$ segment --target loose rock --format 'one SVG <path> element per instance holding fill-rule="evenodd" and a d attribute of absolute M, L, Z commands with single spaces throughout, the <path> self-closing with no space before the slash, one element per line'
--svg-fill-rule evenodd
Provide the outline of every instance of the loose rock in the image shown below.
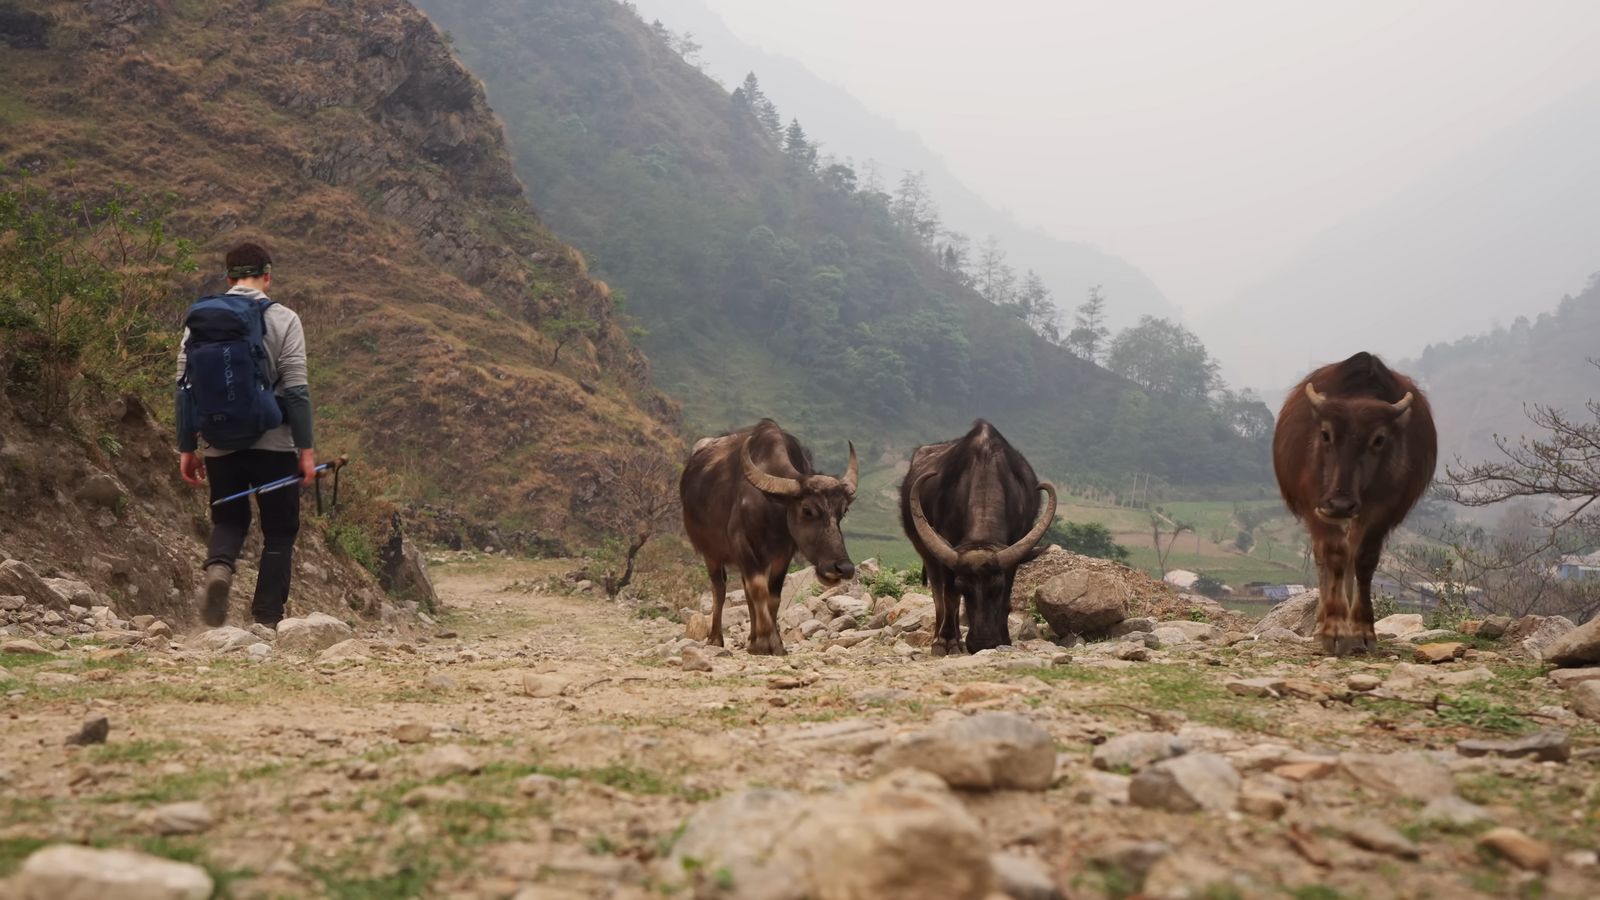
<path fill-rule="evenodd" d="M 109 735 L 109 719 L 103 715 L 87 719 L 80 728 L 65 740 L 65 744 L 81 746 L 104 743 Z"/>
<path fill-rule="evenodd" d="M 1531 758 L 1537 761 L 1565 762 L 1572 756 L 1568 733 L 1559 729 L 1547 729 L 1524 737 L 1507 740 L 1468 740 L 1457 743 L 1457 752 L 1466 757 L 1496 756 L 1507 758 Z"/>
<path fill-rule="evenodd" d="M 936 774 L 952 787 L 977 790 L 1011 789 L 1044 790 L 1053 782 L 1055 770 L 1055 750 L 1049 734 L 1025 718 L 1011 713 L 986 713 L 941 724 L 894 741 L 879 750 L 876 759 L 880 770 L 911 767 Z"/>
<path fill-rule="evenodd" d="M 69 845 L 57 845 L 35 851 L 23 864 L 12 885 L 20 900 L 96 900 L 100 898 L 126 898 L 130 900 L 208 900 L 215 888 L 211 877 L 199 866 L 177 862 L 127 850 L 99 849 Z"/>
<path fill-rule="evenodd" d="M 147 821 L 157 834 L 167 836 L 197 834 L 207 831 L 212 827 L 214 820 L 209 808 L 203 803 L 196 801 L 191 801 L 163 805 L 150 811 Z"/>
<path fill-rule="evenodd" d="M 1130 785 L 1129 799 L 1134 805 L 1175 812 L 1212 811 L 1227 811 L 1235 806 L 1241 785 L 1240 776 L 1225 758 L 1210 753 L 1198 753 L 1181 756 L 1158 763 L 1134 776 Z"/>
<path fill-rule="evenodd" d="M 1580 683 L 1571 688 L 1570 693 L 1572 704 L 1572 708 L 1578 715 L 1593 721 L 1600 721 L 1600 680 L 1589 680 Z"/>
<path fill-rule="evenodd" d="M 1095 768 L 1108 771 L 1135 772 L 1161 761 L 1183 755 L 1189 751 L 1188 744 L 1175 734 L 1151 732 L 1136 732 L 1113 737 L 1093 750 L 1092 763 Z"/>
<path fill-rule="evenodd" d="M 1012 900 L 1059 900 L 1063 896 L 1047 868 L 1038 860 L 1009 853 L 998 853 L 990 855 L 990 863 L 994 870 L 1000 891 Z"/>
<path fill-rule="evenodd" d="M 1347 753 L 1339 755 L 1340 772 L 1349 779 L 1386 797 L 1397 796 L 1426 801 L 1435 797 L 1454 793 L 1454 782 L 1447 770 L 1427 755 L 1419 752 L 1375 753 Z"/>
<path fill-rule="evenodd" d="M 1320 596 L 1317 591 L 1308 591 L 1277 603 L 1253 628 L 1252 632 L 1258 635 L 1263 635 L 1275 628 L 1285 629 L 1300 637 L 1308 637 L 1315 633 L 1317 612 Z"/>
<path fill-rule="evenodd" d="M 285 618 L 278 623 L 276 631 L 276 647 L 282 651 L 309 653 L 317 653 L 354 636 L 353 629 L 347 624 L 322 612 L 314 612 L 303 618 Z"/>
<path fill-rule="evenodd" d="M 453 745 L 437 747 L 417 758 L 414 768 L 423 779 L 433 779 L 464 774 L 473 774 L 481 770 L 482 764 L 465 748 Z"/>
<path fill-rule="evenodd" d="M 1465 644 L 1457 642 L 1431 643 L 1421 644 L 1416 647 L 1414 653 L 1416 660 L 1421 663 L 1434 664 L 1450 661 L 1461 657 L 1465 652 L 1467 648 Z"/>
<path fill-rule="evenodd" d="M 1454 795 L 1446 795 L 1430 800 L 1419 816 L 1422 822 L 1455 829 L 1463 829 L 1492 819 L 1490 813 L 1482 807 Z"/>
<path fill-rule="evenodd" d="M 1536 871 L 1548 871 L 1552 862 L 1552 851 L 1547 845 L 1530 837 L 1517 829 L 1506 827 L 1498 827 L 1487 832 L 1479 838 L 1478 844 L 1524 869 Z"/>

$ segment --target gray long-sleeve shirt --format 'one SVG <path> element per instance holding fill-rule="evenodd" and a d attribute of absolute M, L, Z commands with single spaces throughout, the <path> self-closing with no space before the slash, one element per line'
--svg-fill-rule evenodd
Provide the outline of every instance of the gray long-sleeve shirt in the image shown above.
<path fill-rule="evenodd" d="M 263 343 L 267 355 L 266 376 L 285 411 L 285 423 L 266 432 L 250 449 L 291 452 L 297 449 L 314 448 L 313 421 L 309 390 L 305 339 L 302 324 L 297 314 L 283 305 L 275 303 L 266 310 Z M 186 328 L 180 342 L 177 364 L 177 379 L 181 384 L 186 362 L 186 346 L 189 334 Z M 244 295 L 258 301 L 266 299 L 266 294 L 254 289 L 240 286 L 231 289 L 226 293 Z M 195 449 L 195 436 L 179 434 L 179 450 Z M 207 456 L 221 456 L 233 451 L 207 447 L 202 452 Z"/>

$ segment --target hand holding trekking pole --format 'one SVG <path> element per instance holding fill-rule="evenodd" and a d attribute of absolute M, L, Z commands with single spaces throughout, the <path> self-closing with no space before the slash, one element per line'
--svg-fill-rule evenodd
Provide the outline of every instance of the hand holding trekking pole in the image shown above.
<path fill-rule="evenodd" d="M 285 477 L 254 488 L 231 495 L 212 502 L 211 506 L 215 507 L 228 502 L 275 491 L 292 486 L 303 486 L 302 476 L 297 474 Z M 342 456 L 332 462 L 315 465 L 311 475 L 313 483 L 317 475 L 329 471 L 336 472 L 348 462 L 348 456 Z"/>
<path fill-rule="evenodd" d="M 312 484 L 319 470 L 316 460 L 316 454 L 314 449 L 302 449 L 298 451 L 302 486 L 308 486 Z"/>

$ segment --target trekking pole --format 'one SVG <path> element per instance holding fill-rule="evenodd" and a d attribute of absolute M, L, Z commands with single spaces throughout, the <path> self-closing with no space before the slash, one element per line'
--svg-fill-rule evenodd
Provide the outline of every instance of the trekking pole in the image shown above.
<path fill-rule="evenodd" d="M 210 505 L 214 507 L 228 502 L 274 491 L 293 485 L 302 481 L 304 477 L 299 474 L 285 477 L 263 485 L 215 501 Z M 337 470 L 347 463 L 347 457 L 342 456 L 335 461 L 318 465 L 313 471 L 318 474 L 331 470 L 337 474 Z"/>

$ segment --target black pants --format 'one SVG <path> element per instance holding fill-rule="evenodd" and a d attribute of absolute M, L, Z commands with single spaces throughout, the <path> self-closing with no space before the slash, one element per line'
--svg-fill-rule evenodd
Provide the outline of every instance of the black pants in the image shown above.
<path fill-rule="evenodd" d="M 275 626 L 283 617 L 291 582 L 294 543 L 298 532 L 301 487 L 297 484 L 253 497 L 260 509 L 263 550 L 252 607 L 254 621 Z M 212 502 L 216 500 L 299 473 L 298 454 L 291 452 L 245 450 L 205 459 Z M 210 508 L 213 527 L 206 566 L 221 563 L 234 570 L 252 521 L 250 496 Z"/>

